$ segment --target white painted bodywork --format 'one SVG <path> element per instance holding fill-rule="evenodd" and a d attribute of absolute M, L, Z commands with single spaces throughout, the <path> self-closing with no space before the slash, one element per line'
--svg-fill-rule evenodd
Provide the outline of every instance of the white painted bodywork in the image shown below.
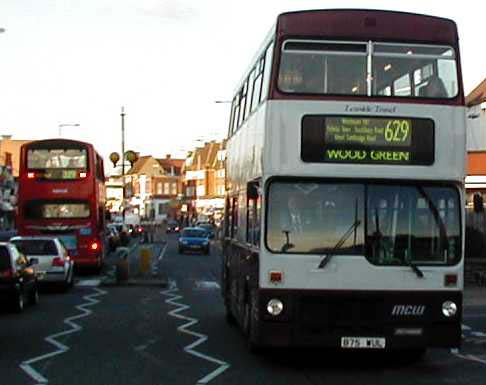
<path fill-rule="evenodd" d="M 442 181 L 456 183 L 460 190 L 461 204 L 464 208 L 465 156 L 466 152 L 465 107 L 420 104 L 326 101 L 271 100 L 265 102 L 228 141 L 227 175 L 232 196 L 239 195 L 239 226 L 238 240 L 244 242 L 246 223 L 246 183 L 261 177 L 263 184 L 259 288 L 366 290 L 456 290 L 463 288 L 463 260 L 456 266 L 420 267 L 426 277 L 419 279 L 409 266 L 374 266 L 363 256 L 333 256 L 332 261 L 323 269 L 316 269 L 323 255 L 294 254 L 288 255 L 271 253 L 265 246 L 265 194 L 268 178 L 278 176 L 332 178 L 367 178 L 385 180 L 409 180 Z M 405 166 L 323 163 L 306 163 L 301 160 L 301 123 L 303 116 L 312 114 L 329 115 L 345 115 L 429 118 L 435 121 L 435 162 L 429 166 Z M 283 284 L 270 285 L 268 276 L 271 269 L 284 272 Z M 444 289 L 444 276 L 447 272 L 458 274 L 458 286 Z M 461 210 L 461 220 L 464 225 L 464 212 Z M 464 229 L 461 242 L 464 251 Z"/>

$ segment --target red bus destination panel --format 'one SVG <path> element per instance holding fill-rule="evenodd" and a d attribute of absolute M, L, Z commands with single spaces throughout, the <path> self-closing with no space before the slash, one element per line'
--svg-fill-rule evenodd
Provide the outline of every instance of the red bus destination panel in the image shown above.
<path fill-rule="evenodd" d="M 331 116 L 313 115 L 304 117 L 302 121 L 302 138 L 301 157 L 304 162 L 356 163 L 379 164 L 414 165 L 431 165 L 434 161 L 434 121 L 427 119 L 392 117 L 351 116 Z"/>

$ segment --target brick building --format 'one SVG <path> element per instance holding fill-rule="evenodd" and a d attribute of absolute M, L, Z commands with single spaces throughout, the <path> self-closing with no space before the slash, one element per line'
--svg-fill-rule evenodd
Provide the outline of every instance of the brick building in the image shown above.
<path fill-rule="evenodd" d="M 221 217 L 224 206 L 225 178 L 226 141 L 221 142 L 211 141 L 189 153 L 185 161 L 184 168 L 185 200 L 188 206 L 192 209 L 190 215 L 197 215 L 201 218 L 214 218 L 217 222 Z"/>

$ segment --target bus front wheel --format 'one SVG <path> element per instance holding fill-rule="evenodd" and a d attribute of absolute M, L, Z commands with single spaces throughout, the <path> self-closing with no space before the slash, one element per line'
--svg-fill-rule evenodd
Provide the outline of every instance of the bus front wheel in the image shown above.
<path fill-rule="evenodd" d="M 261 352 L 261 346 L 258 340 L 257 329 L 258 331 L 258 321 L 256 315 L 257 308 L 256 299 L 256 294 L 253 290 L 248 297 L 244 309 L 244 330 L 246 338 L 247 347 L 250 352 L 254 354 Z"/>

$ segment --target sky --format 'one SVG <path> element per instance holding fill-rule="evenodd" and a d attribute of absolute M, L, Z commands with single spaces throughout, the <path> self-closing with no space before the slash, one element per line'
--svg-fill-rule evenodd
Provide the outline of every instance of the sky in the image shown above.
<path fill-rule="evenodd" d="M 0 27 L 6 30 L 0 34 L 0 135 L 12 135 L 13 139 L 45 139 L 59 136 L 59 125 L 74 124 L 60 128 L 63 137 L 91 142 L 106 159 L 110 152 L 121 150 L 121 106 L 125 107 L 126 149 L 161 157 L 168 153 L 179 157 L 203 141 L 223 138 L 226 133 L 229 114 L 229 104 L 214 102 L 230 100 L 242 75 L 279 13 L 306 9 L 360 8 L 406 11 L 450 18 L 457 22 L 460 38 L 463 79 L 466 95 L 486 77 L 486 50 L 481 26 L 486 12 L 486 2 L 466 1 L 457 2 L 429 0 L 388 1 L 262 0 L 228 1 L 212 0 L 0 0 Z"/>

